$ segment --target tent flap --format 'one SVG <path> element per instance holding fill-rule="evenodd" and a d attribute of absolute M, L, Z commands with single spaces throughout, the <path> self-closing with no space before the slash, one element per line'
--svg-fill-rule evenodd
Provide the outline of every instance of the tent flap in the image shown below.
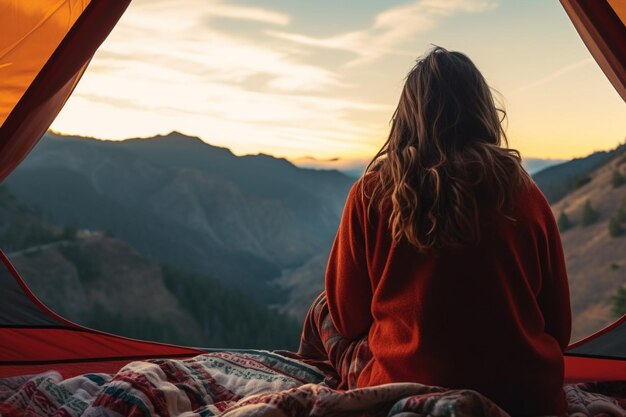
<path fill-rule="evenodd" d="M 125 364 L 134 360 L 161 357 L 177 358 L 194 356 L 204 352 L 198 349 L 161 343 L 136 340 L 101 332 L 80 326 L 57 315 L 49 309 L 35 297 L 10 263 L 6 256 L 0 250 L 0 330 L 0 378 L 23 374 L 31 374 L 55 368 L 67 378 L 84 372 L 115 372 Z"/>
<path fill-rule="evenodd" d="M 0 26 L 4 34 L 0 40 L 0 124 L 0 183 L 22 161 L 48 128 L 67 100 L 96 50 L 109 34 L 129 4 L 131 0 L 118 0 L 111 2 L 104 0 L 31 0 L 1 3 L 3 9 L 0 13 Z"/>
<path fill-rule="evenodd" d="M 626 2 L 622 0 L 596 0 L 592 1 L 586 0 L 560 0 L 562 4 L 584 43 L 620 96 L 626 101 L 626 28 L 624 20 L 626 19 Z"/>

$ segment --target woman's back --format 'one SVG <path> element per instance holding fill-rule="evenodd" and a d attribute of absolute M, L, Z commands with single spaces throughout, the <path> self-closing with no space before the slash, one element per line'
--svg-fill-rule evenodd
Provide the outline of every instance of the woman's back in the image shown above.
<path fill-rule="evenodd" d="M 556 224 L 546 200 L 533 182 L 521 191 L 508 217 L 497 213 L 488 205 L 481 207 L 480 241 L 476 244 L 421 252 L 408 243 L 394 243 L 387 226 L 388 211 L 368 212 L 367 190 L 376 182 L 376 173 L 370 173 L 356 184 L 350 192 L 327 273 L 327 297 L 332 318 L 341 334 L 353 338 L 367 332 L 374 360 L 365 368 L 358 381 L 359 386 L 408 381 L 454 388 L 471 388 L 485 394 L 509 412 L 520 415 L 564 413 L 562 349 L 568 344 L 570 328 L 569 297 L 565 267 Z M 366 268 L 352 261 L 352 257 L 366 262 Z"/>

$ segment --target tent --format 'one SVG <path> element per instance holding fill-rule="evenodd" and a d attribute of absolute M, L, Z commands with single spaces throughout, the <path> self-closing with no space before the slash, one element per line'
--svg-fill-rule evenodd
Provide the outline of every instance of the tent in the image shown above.
<path fill-rule="evenodd" d="M 73 90 L 96 50 L 108 35 L 128 6 L 130 0 L 36 0 L 22 1 L 0 0 L 0 181 L 7 177 L 26 156 L 46 131 Z M 180 358 L 203 353 L 201 349 L 128 339 L 79 326 L 55 314 L 35 297 L 4 254 L 0 250 L 0 377 L 35 373 L 54 368 L 67 377 L 86 372 L 114 372 L 131 360 L 159 357 Z M 619 94 L 626 100 L 626 3 L 621 0 L 560 0 L 563 6 L 591 53 Z M 609 327 L 570 346 L 566 354 L 566 379 L 570 381 L 626 379 L 626 315 Z"/>

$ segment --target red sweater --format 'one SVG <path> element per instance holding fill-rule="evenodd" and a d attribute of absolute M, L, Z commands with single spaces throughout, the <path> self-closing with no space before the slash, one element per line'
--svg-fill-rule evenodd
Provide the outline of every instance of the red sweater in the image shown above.
<path fill-rule="evenodd" d="M 571 316 L 567 276 L 558 228 L 546 199 L 534 183 L 520 194 L 513 215 L 516 221 L 483 211 L 480 243 L 468 247 L 441 250 L 436 254 L 420 252 L 408 243 L 393 244 L 387 225 L 388 215 L 373 209 L 368 220 L 366 214 L 368 200 L 363 196 L 362 187 L 375 179 L 375 174 L 370 174 L 359 180 L 350 190 L 330 257 L 326 274 L 326 290 L 331 317 L 338 331 L 347 338 L 354 339 L 367 335 L 373 357 L 358 379 L 358 387 L 394 382 L 415 382 L 452 388 L 467 388 L 479 391 L 512 415 L 562 414 L 566 412 L 566 401 L 562 388 L 564 373 L 563 352 L 570 338 Z"/>

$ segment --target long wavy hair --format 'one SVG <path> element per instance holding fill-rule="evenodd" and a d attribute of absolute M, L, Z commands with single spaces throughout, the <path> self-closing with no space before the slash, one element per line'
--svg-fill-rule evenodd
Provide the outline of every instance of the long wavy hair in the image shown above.
<path fill-rule="evenodd" d="M 486 204 L 506 216 L 522 186 L 531 182 L 530 178 L 522 166 L 519 151 L 509 148 L 502 123 L 507 113 L 497 107 L 487 82 L 472 61 L 465 54 L 436 47 L 418 60 L 407 76 L 397 108 L 393 115 L 388 139 L 369 164 L 365 174 L 377 172 L 378 178 L 369 192 L 369 212 L 376 203 L 380 211 L 385 203 L 392 205 L 388 222 L 394 241 L 398 242 L 404 239 L 421 250 L 477 243 L 480 239 L 480 215 Z"/>

